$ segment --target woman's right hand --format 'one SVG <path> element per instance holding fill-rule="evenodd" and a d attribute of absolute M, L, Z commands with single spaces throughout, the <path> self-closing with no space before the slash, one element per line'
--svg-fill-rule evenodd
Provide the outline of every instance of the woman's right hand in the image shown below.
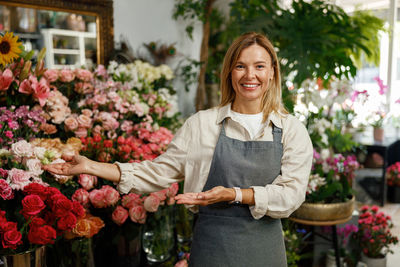
<path fill-rule="evenodd" d="M 74 175 L 78 175 L 83 173 L 87 173 L 89 168 L 88 168 L 90 161 L 87 157 L 76 154 L 76 155 L 69 157 L 65 157 L 66 162 L 64 163 L 58 163 L 50 164 L 42 166 L 42 169 L 50 172 L 55 174 L 69 176 Z"/>

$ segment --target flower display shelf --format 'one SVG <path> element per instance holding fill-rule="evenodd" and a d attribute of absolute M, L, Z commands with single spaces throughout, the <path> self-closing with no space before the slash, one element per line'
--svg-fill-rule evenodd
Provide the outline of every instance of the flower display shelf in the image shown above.
<path fill-rule="evenodd" d="M 354 195 L 349 201 L 336 203 L 309 203 L 305 202 L 292 214 L 290 219 L 296 222 L 311 225 L 317 225 L 321 226 L 326 225 L 334 225 L 338 224 L 343 223 L 351 219 L 354 208 L 355 200 Z"/>

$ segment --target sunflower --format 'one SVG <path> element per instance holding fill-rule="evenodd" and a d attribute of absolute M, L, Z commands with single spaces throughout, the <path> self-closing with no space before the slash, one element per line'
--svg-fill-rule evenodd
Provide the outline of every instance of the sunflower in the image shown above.
<path fill-rule="evenodd" d="M 20 42 L 18 42 L 18 36 L 13 36 L 13 32 L 7 32 L 3 35 L 5 36 L 0 36 L 0 64 L 4 66 L 7 64 L 11 63 L 15 59 L 19 57 L 19 55 L 22 51 L 20 47 L 23 44 Z"/>

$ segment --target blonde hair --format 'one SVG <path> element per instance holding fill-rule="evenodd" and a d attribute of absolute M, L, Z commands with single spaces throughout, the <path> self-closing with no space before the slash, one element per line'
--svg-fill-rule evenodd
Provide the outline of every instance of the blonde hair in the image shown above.
<path fill-rule="evenodd" d="M 273 111 L 283 114 L 288 114 L 282 102 L 282 96 L 280 72 L 278 59 L 272 44 L 265 36 L 254 32 L 250 32 L 242 35 L 235 40 L 228 49 L 224 58 L 221 74 L 221 101 L 220 106 L 224 106 L 234 101 L 236 95 L 232 85 L 231 73 L 241 53 L 244 49 L 253 45 L 258 45 L 262 47 L 267 51 L 271 58 L 271 63 L 274 71 L 273 78 L 262 98 L 263 121 L 266 121 L 270 113 Z"/>

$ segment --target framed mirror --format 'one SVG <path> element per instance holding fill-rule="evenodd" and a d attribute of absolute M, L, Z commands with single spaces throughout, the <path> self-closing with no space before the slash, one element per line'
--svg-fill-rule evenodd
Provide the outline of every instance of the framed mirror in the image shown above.
<path fill-rule="evenodd" d="M 11 31 L 18 35 L 27 50 L 33 49 L 39 51 L 42 47 L 46 47 L 46 68 L 60 68 L 66 65 L 74 66 L 96 64 L 106 64 L 114 49 L 113 8 L 113 4 L 112 0 L 0 0 L 0 31 Z"/>

